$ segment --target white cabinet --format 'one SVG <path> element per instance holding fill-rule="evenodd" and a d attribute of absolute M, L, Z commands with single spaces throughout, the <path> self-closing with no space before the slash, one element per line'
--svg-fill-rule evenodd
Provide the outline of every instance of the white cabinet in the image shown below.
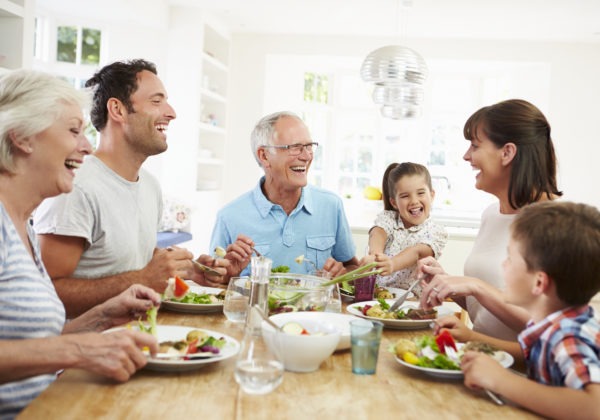
<path fill-rule="evenodd" d="M 222 190 L 223 166 L 225 155 L 225 144 L 227 136 L 227 106 L 229 71 L 229 40 L 226 35 L 221 34 L 206 21 L 203 25 L 203 38 L 201 60 L 200 107 L 197 164 L 197 178 L 196 187 L 198 191 Z"/>
<path fill-rule="evenodd" d="M 0 0 L 0 71 L 14 69 L 23 67 L 30 68 L 33 56 L 33 35 L 34 31 L 33 18 L 33 2 L 30 0 Z"/>

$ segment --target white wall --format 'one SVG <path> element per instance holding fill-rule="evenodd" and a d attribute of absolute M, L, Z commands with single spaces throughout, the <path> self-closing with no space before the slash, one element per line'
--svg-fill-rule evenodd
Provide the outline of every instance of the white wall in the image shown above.
<path fill-rule="evenodd" d="M 595 122 L 600 108 L 595 101 L 600 95 L 600 49 L 597 44 L 589 44 L 487 41 L 483 42 L 452 40 L 409 40 L 404 43 L 418 51 L 427 59 L 491 60 L 548 62 L 551 69 L 549 109 L 543 109 L 550 122 L 559 160 L 559 185 L 565 192 L 565 198 L 590 203 L 600 208 L 600 194 L 591 185 L 591 180 L 600 178 L 600 166 L 596 162 L 596 156 L 600 156 L 600 142 Z M 374 49 L 384 45 L 394 43 L 394 39 L 357 37 L 258 35 L 239 34 L 233 36 L 232 44 L 230 111 L 228 118 L 230 122 L 228 149 L 225 177 L 225 200 L 230 200 L 254 185 L 259 172 L 249 150 L 249 136 L 254 124 L 264 113 L 265 62 L 268 54 L 290 54 L 356 56 L 365 56 Z"/>

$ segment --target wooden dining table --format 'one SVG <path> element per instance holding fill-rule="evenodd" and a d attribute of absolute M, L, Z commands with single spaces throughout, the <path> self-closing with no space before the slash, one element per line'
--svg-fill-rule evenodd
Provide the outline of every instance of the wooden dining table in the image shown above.
<path fill-rule="evenodd" d="M 509 403 L 502 406 L 497 405 L 483 392 L 467 389 L 461 380 L 435 378 L 399 364 L 388 348 L 400 338 L 408 338 L 424 334 L 431 334 L 431 330 L 395 330 L 386 328 L 383 333 L 375 375 L 356 375 L 351 372 L 351 350 L 338 351 L 322 363 L 318 371 L 310 373 L 285 372 L 282 384 L 267 395 L 248 395 L 241 390 L 234 378 L 235 357 L 206 365 L 200 369 L 186 372 L 157 372 L 144 369 L 138 372 L 126 383 L 120 383 L 82 370 L 68 369 L 19 415 L 18 419 L 180 419 L 197 418 L 220 419 L 303 419 L 307 418 L 332 419 L 378 419 L 392 416 L 396 418 L 476 419 L 489 418 L 516 419 L 539 418 L 530 412 Z M 241 341 L 243 334 L 243 325 L 230 323 L 221 312 L 196 314 L 171 312 L 160 309 L 157 322 L 162 325 L 177 325 L 207 329 L 220 332 Z"/>

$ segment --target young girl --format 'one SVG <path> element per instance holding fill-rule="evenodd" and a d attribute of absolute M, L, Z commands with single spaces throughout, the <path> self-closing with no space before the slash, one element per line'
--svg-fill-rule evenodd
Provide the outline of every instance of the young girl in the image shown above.
<path fill-rule="evenodd" d="M 433 222 L 430 218 L 431 206 L 435 193 L 432 187 L 431 177 L 426 167 L 415 162 L 391 163 L 384 173 L 382 185 L 384 211 L 377 216 L 374 225 L 369 232 L 369 253 L 361 260 L 362 265 L 375 261 L 382 272 L 377 281 L 377 286 L 388 287 L 396 287 L 407 289 L 413 280 L 412 272 L 418 260 L 427 256 L 440 257 L 447 240 L 447 234 L 443 227 Z M 419 297 L 421 290 L 419 285 L 412 290 Z"/>

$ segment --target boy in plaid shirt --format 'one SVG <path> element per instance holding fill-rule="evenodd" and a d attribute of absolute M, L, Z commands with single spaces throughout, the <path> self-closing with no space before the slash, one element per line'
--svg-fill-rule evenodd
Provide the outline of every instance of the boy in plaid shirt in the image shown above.
<path fill-rule="evenodd" d="M 593 206 L 566 202 L 544 202 L 526 206 L 515 219 L 512 225 L 507 258 L 503 264 L 506 286 L 505 296 L 508 302 L 523 307 L 531 313 L 531 319 L 518 338 L 522 351 L 521 355 L 527 367 L 528 379 L 517 375 L 501 367 L 499 363 L 483 353 L 467 352 L 461 362 L 467 387 L 477 389 L 484 388 L 497 393 L 524 407 L 547 417 L 558 418 L 600 418 L 600 325 L 588 303 L 600 289 L 600 212 Z"/>

